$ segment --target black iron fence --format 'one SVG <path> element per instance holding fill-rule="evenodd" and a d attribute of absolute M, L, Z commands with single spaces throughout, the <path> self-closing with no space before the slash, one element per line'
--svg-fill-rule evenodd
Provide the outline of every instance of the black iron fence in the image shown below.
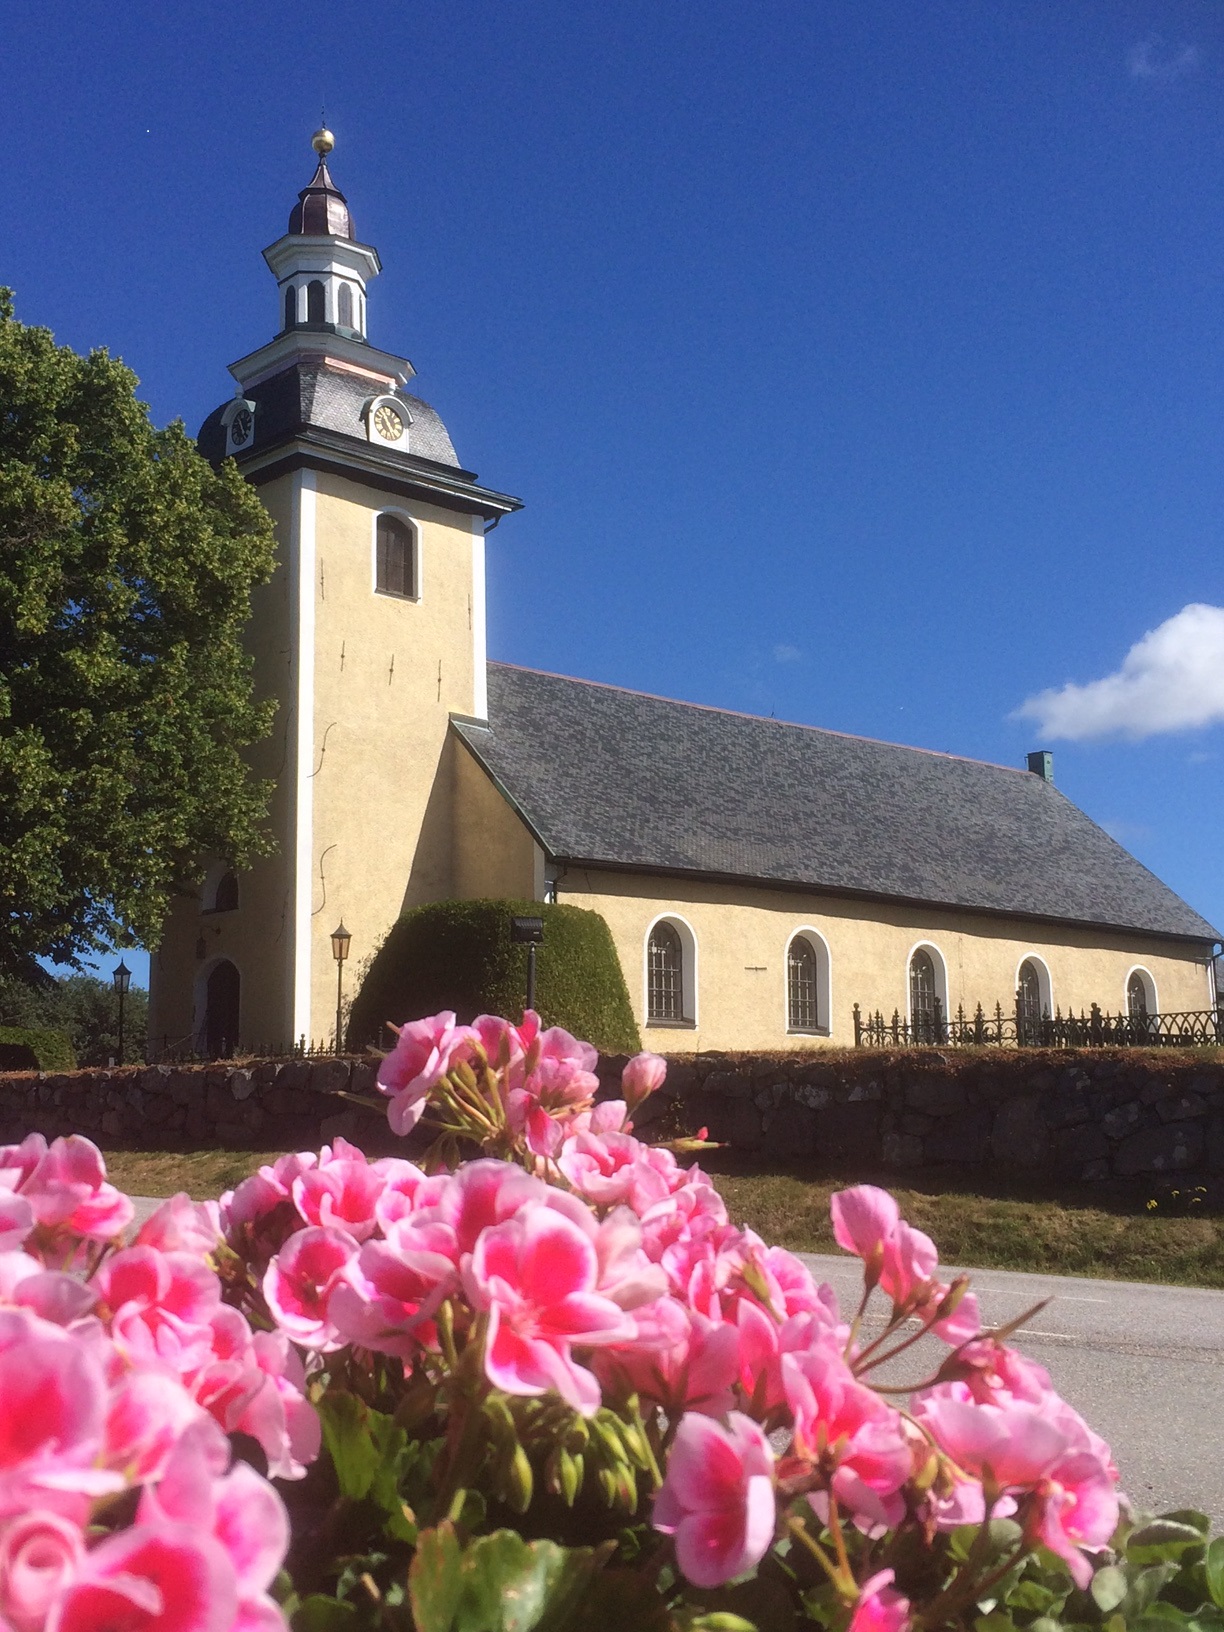
<path fill-rule="evenodd" d="M 900 1048 L 915 1046 L 1005 1046 L 1051 1048 L 1131 1047 L 1195 1047 L 1224 1045 L 1224 1011 L 1216 1009 L 1155 1014 L 1106 1014 L 1094 1003 L 1088 1012 L 1032 1016 L 1018 1008 L 1008 1013 L 997 1002 L 991 1015 L 979 1004 L 971 1016 L 960 1005 L 955 1016 L 945 1016 L 938 1001 L 932 1011 L 905 1019 L 895 1009 L 890 1020 L 880 1010 L 864 1014 L 857 1003 L 854 1007 L 855 1047 Z"/>
<path fill-rule="evenodd" d="M 175 1039 L 167 1035 L 159 1039 L 151 1038 L 146 1041 L 141 1057 L 145 1064 L 202 1063 L 219 1059 L 303 1060 L 336 1057 L 334 1040 L 316 1040 L 308 1042 L 304 1036 L 295 1042 L 229 1044 L 223 1041 L 218 1049 L 209 1050 L 207 1039 L 195 1034 Z"/>

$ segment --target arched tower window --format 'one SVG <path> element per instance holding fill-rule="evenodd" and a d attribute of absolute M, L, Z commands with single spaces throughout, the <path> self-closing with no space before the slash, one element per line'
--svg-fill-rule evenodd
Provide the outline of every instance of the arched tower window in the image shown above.
<path fill-rule="evenodd" d="M 353 324 L 353 302 L 351 286 L 347 283 L 342 281 L 339 288 L 338 301 L 338 314 L 337 321 L 340 326 L 352 328 Z"/>
<path fill-rule="evenodd" d="M 291 285 L 285 289 L 284 304 L 284 326 L 285 330 L 293 329 L 297 322 L 297 289 Z"/>
<path fill-rule="evenodd" d="M 665 922 L 659 922 L 651 931 L 648 944 L 647 962 L 648 974 L 647 1007 L 648 1020 L 657 1022 L 684 1021 L 684 975 L 682 942 L 675 928 Z"/>
<path fill-rule="evenodd" d="M 909 971 L 911 1034 L 915 1042 L 938 1042 L 943 1040 L 943 1019 L 938 991 L 934 961 L 926 949 L 919 947 L 911 955 Z"/>
<path fill-rule="evenodd" d="M 217 885 L 214 898 L 213 911 L 220 912 L 237 910 L 239 903 L 238 881 L 235 873 L 231 870 L 223 874 Z"/>
<path fill-rule="evenodd" d="M 379 593 L 406 598 L 412 598 L 416 595 L 414 538 L 411 529 L 402 521 L 392 515 L 379 515 L 376 526 L 376 588 Z"/>
<path fill-rule="evenodd" d="M 817 956 L 812 944 L 803 935 L 796 935 L 789 944 L 787 956 L 788 1029 L 799 1031 L 816 1031 L 820 1025 Z"/>
<path fill-rule="evenodd" d="M 317 323 L 321 324 L 325 322 L 325 292 L 323 283 L 318 280 L 312 280 L 307 287 L 307 321 L 312 324 Z"/>

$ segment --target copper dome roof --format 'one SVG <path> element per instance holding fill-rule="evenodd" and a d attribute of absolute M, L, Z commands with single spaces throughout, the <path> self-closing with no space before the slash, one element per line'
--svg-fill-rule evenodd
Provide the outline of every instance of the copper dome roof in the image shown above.
<path fill-rule="evenodd" d="M 355 232 L 345 196 L 336 187 L 328 171 L 325 158 L 321 156 L 315 173 L 306 188 L 302 190 L 289 218 L 288 233 L 292 235 L 321 236 L 332 236 L 355 240 Z"/>

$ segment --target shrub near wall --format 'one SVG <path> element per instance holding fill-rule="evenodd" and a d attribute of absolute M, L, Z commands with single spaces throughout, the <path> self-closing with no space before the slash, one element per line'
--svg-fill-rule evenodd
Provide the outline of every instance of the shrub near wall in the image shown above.
<path fill-rule="evenodd" d="M 57 1031 L 35 1027 L 0 1027 L 0 1071 L 43 1070 L 71 1070 L 75 1068 L 76 1060 L 69 1038 Z"/>
<path fill-rule="evenodd" d="M 394 1040 L 385 1027 L 450 1008 L 464 1024 L 482 1013 L 520 1014 L 525 1004 L 527 947 L 509 942 L 511 916 L 535 916 L 544 919 L 544 942 L 537 949 L 536 1007 L 545 1025 L 559 1025 L 608 1053 L 635 1052 L 641 1045 L 626 985 L 608 926 L 599 913 L 566 904 L 488 899 L 434 903 L 410 910 L 393 926 L 373 961 L 353 1005 L 349 1028 L 349 1045 L 389 1047 Z"/>

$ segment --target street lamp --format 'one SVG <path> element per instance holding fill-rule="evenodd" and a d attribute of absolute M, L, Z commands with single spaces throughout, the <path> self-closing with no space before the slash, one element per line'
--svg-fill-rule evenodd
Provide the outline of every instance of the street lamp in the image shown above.
<path fill-rule="evenodd" d="M 544 923 L 543 917 L 522 917 L 516 916 L 511 918 L 510 937 L 512 943 L 527 944 L 528 951 L 526 1008 L 530 1010 L 535 1008 L 536 946 L 543 941 Z"/>
<path fill-rule="evenodd" d="M 120 1066 L 124 1063 L 124 1001 L 130 985 L 131 972 L 122 960 L 113 972 L 113 985 L 118 998 L 118 1029 L 117 1062 Z"/>
<path fill-rule="evenodd" d="M 331 940 L 333 955 L 337 965 L 337 997 L 335 1043 L 335 1052 L 338 1057 L 343 1051 L 342 1018 L 342 995 L 343 965 L 349 954 L 351 935 L 342 923 L 331 933 Z"/>

